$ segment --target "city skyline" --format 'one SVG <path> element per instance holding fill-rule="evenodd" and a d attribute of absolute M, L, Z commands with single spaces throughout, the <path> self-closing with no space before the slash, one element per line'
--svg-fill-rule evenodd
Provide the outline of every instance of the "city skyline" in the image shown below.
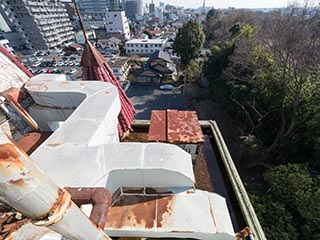
<path fill-rule="evenodd" d="M 225 8 L 231 7 L 240 8 L 282 8 L 295 3 L 302 6 L 306 2 L 308 2 L 308 5 L 316 5 L 320 3 L 320 0 L 312 0 L 308 1 L 302 0 L 270 0 L 266 1 L 256 0 L 206 0 L 206 7 Z M 182 6 L 188 8 L 197 8 L 203 6 L 203 0 L 192 1 L 176 0 L 153 0 L 153 2 L 158 6 L 160 1 L 166 3 L 164 4 L 169 4 L 177 6 Z M 149 4 L 152 0 L 145 0 L 143 2 Z"/>

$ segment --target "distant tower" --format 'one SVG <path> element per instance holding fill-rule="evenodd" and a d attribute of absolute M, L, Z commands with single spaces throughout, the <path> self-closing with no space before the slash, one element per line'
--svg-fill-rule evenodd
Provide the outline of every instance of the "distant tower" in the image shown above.
<path fill-rule="evenodd" d="M 202 10 L 205 11 L 205 1 L 207 0 L 203 0 L 203 3 Z"/>

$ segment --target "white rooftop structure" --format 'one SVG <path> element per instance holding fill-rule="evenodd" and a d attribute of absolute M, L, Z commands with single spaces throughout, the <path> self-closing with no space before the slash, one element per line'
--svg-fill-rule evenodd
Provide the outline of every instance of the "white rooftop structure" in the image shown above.
<path fill-rule="evenodd" d="M 120 108 L 120 104 L 116 88 L 109 83 L 92 81 L 63 81 L 59 75 L 44 76 L 38 75 L 30 80 L 25 87 L 37 105 L 30 109 L 30 115 L 38 122 L 40 129 L 50 129 L 55 131 L 31 156 L 37 165 L 60 187 L 105 187 L 113 194 L 113 200 L 106 226 L 104 230 L 109 236 L 152 237 L 167 237 L 205 239 L 235 239 L 234 232 L 227 206 L 224 198 L 216 194 L 195 189 L 195 181 L 192 163 L 190 155 L 175 145 L 158 143 L 120 143 L 117 134 L 117 118 Z M 43 239 L 60 239 L 58 234 L 45 232 L 41 228 L 37 228 L 42 234 Z M 23 234 L 31 226 L 27 225 L 16 232 L 14 239 L 18 239 L 19 234 Z M 137 209 L 148 214 L 138 215 Z"/>

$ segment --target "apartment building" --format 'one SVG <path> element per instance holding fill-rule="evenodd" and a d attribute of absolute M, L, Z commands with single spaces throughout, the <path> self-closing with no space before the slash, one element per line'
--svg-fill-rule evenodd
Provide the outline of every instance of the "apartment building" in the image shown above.
<path fill-rule="evenodd" d="M 102 20 L 106 18 L 106 15 L 107 11 L 120 11 L 122 8 L 122 4 L 120 0 L 97 0 L 94 1 L 90 0 L 79 0 L 80 9 L 84 14 L 93 18 L 96 20 Z"/>
<path fill-rule="evenodd" d="M 124 11 L 108 11 L 107 14 L 106 23 L 106 27 L 107 37 L 117 37 L 122 40 L 126 40 L 130 39 L 130 30 L 128 21 Z M 117 35 L 113 34 L 118 34 L 118 37 Z"/>
<path fill-rule="evenodd" d="M 126 48 L 126 53 L 128 54 L 147 55 L 147 56 L 150 55 L 155 52 L 158 51 L 164 50 L 164 49 L 166 46 L 166 39 L 134 39 L 129 41 L 128 40 L 125 44 Z"/>
<path fill-rule="evenodd" d="M 25 49 L 49 49 L 62 46 L 63 45 L 74 40 L 74 34 L 72 26 L 64 5 L 58 0 L 8 0 L 6 1 L 1 1 L 0 8 L 0 12 L 4 19 L 6 21 L 12 32 L 17 32 L 20 34 L 22 43 Z"/>

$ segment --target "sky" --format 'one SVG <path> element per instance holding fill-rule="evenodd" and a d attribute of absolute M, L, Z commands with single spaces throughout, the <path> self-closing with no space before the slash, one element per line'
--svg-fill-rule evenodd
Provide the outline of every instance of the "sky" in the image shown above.
<path fill-rule="evenodd" d="M 274 8 L 285 7 L 293 3 L 303 4 L 306 1 L 302 0 L 294 0 L 296 1 L 290 0 L 206 0 L 206 6 L 208 7 L 223 8 L 233 7 L 240 8 Z M 177 6 L 182 6 L 186 8 L 197 8 L 203 5 L 203 0 L 161 0 L 159 1 L 164 2 L 167 4 L 171 4 Z M 316 4 L 319 4 L 320 0 L 310 0 L 307 2 L 313 5 Z M 157 6 L 158 6 L 159 0 L 153 0 L 156 5 Z M 144 0 L 145 3 L 151 3 L 151 0 Z"/>

